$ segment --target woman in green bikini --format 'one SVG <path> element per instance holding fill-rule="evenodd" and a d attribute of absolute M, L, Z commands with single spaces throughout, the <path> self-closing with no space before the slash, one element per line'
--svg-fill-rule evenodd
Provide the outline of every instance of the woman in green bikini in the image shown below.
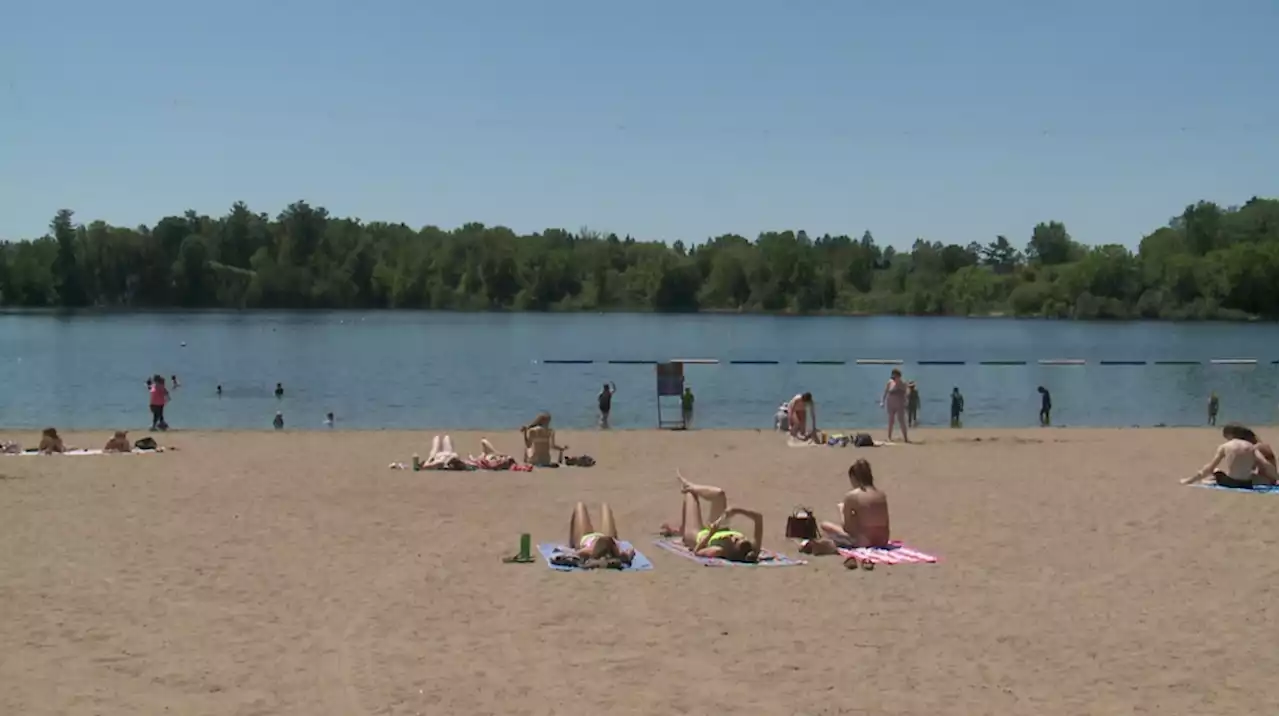
<path fill-rule="evenodd" d="M 618 560 L 624 565 L 630 565 L 634 557 L 634 550 L 622 546 L 612 511 L 608 504 L 601 504 L 601 522 L 600 531 L 594 530 L 586 505 L 582 502 L 577 502 L 570 524 L 569 546 L 576 551 L 576 556 L 582 560 Z"/>
<path fill-rule="evenodd" d="M 662 527 L 662 535 L 667 536 L 680 536 L 685 546 L 697 556 L 722 559 L 738 562 L 758 562 L 763 536 L 763 518 L 759 512 L 728 506 L 725 492 L 722 488 L 690 483 L 677 471 L 683 497 L 682 517 L 679 532 L 665 523 Z M 742 532 L 728 528 L 727 523 L 734 516 L 741 516 L 751 520 L 754 524 L 753 537 L 749 541 Z M 709 520 L 704 521 L 701 509 L 701 501 L 709 502 Z"/>

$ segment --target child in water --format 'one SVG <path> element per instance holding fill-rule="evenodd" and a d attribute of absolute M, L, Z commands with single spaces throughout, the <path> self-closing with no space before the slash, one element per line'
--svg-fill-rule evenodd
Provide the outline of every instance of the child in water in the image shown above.
<path fill-rule="evenodd" d="M 907 406 L 907 418 L 909 427 L 918 427 L 918 412 L 920 404 L 920 397 L 918 393 L 916 383 L 912 381 L 908 383 Z"/>
<path fill-rule="evenodd" d="M 1044 387 L 1040 385 L 1037 389 L 1041 396 L 1041 408 L 1039 414 L 1040 426 L 1049 426 L 1051 422 L 1051 412 L 1052 406 L 1050 392 Z"/>
<path fill-rule="evenodd" d="M 1211 426 L 1216 426 L 1216 422 L 1220 407 L 1219 400 L 1216 392 L 1212 392 L 1209 399 L 1207 408 L 1208 410 L 1208 424 Z"/>
<path fill-rule="evenodd" d="M 953 387 L 953 391 L 951 395 L 950 418 L 950 425 L 954 428 L 958 428 L 962 426 L 961 416 L 964 410 L 964 398 L 958 387 Z"/>
<path fill-rule="evenodd" d="M 276 430 L 282 430 L 284 427 L 284 420 L 281 412 L 276 412 L 273 422 L 273 425 Z"/>

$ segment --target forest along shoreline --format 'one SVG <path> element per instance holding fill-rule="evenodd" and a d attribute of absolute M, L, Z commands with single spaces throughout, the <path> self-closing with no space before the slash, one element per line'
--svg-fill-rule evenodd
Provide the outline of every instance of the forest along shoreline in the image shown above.
<path fill-rule="evenodd" d="M 333 217 L 323 208 L 299 200 L 273 219 L 238 202 L 217 219 L 191 210 L 134 228 L 77 223 L 71 209 L 57 212 L 45 237 L 0 243 L 0 306 L 17 308 L 108 309 L 421 309 L 471 311 L 699 312 L 792 315 L 932 315 L 1093 319 L 1276 320 L 1280 303 L 1277 199 L 1254 197 L 1238 208 L 1198 201 L 1140 240 L 1136 253 L 1121 244 L 1086 245 L 1055 220 L 1036 224 L 1024 246 L 1004 236 L 963 245 L 917 238 L 909 251 L 879 245 L 872 234 L 810 237 L 805 231 L 762 232 L 754 241 L 728 233 L 695 245 L 640 240 L 583 229 L 575 234 L 558 228 L 522 236 L 507 228 L 470 223 L 450 232 L 430 225 L 416 231 L 403 224 Z"/>

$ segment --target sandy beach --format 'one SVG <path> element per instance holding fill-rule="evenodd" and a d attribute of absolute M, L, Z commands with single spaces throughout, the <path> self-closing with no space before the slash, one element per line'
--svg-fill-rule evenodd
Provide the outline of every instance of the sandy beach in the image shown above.
<path fill-rule="evenodd" d="M 435 473 L 389 470 L 388 463 L 426 454 L 433 432 L 171 433 L 159 437 L 177 451 L 152 456 L 0 457 L 0 713 L 24 716 L 122 714 L 361 716 L 365 714 L 763 714 L 1029 714 L 1263 714 L 1277 711 L 1277 498 L 1178 486 L 1178 480 L 1205 463 L 1220 440 L 1215 429 L 919 430 L 920 445 L 875 448 L 789 448 L 776 432 L 561 432 L 560 441 L 597 459 L 596 467 L 518 472 Z M 847 487 L 846 468 L 856 457 L 867 457 L 890 501 L 895 536 L 943 561 L 848 571 L 835 556 L 788 568 L 706 568 L 657 549 L 650 542 L 659 522 L 677 519 L 680 499 L 673 471 L 727 488 L 731 501 L 766 513 L 766 546 L 798 554 L 782 537 L 786 515 L 799 503 L 828 518 Z M 540 541 L 565 541 L 570 512 L 578 499 L 612 504 L 622 530 L 655 564 L 649 572 L 557 573 L 542 564 L 504 565 L 523 531 Z M 66 434 L 72 445 L 101 448 L 107 432 Z M 480 433 L 453 433 L 459 452 L 479 452 Z M 486 432 L 499 449 L 517 452 L 517 432 Z M 0 437 L 35 445 L 37 433 L 8 431 Z M 1274 445 L 1276 429 L 1259 432 Z"/>

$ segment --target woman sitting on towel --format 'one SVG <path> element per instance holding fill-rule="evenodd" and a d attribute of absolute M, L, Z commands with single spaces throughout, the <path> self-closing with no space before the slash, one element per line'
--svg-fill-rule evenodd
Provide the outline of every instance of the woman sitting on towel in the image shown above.
<path fill-rule="evenodd" d="M 1272 485 L 1277 483 L 1276 455 L 1266 443 L 1260 443 L 1255 433 L 1250 429 L 1239 424 L 1231 423 L 1223 427 L 1222 434 L 1226 441 L 1218 447 L 1213 459 L 1196 474 L 1184 480 L 1184 484 L 1203 481 L 1229 488 L 1250 488 L 1256 485 Z"/>
<path fill-rule="evenodd" d="M 42 454 L 59 454 L 65 452 L 67 449 L 62 439 L 54 427 L 48 427 L 42 431 L 42 437 L 37 451 Z"/>
<path fill-rule="evenodd" d="M 763 516 L 758 512 L 728 506 L 725 492 L 722 488 L 690 483 L 677 471 L 683 497 L 682 517 L 679 531 L 674 530 L 667 524 L 662 525 L 661 532 L 664 536 L 681 536 L 684 545 L 697 556 L 722 559 L 738 562 L 758 562 L 763 536 Z M 729 528 L 725 525 L 736 514 L 754 521 L 753 539 L 749 540 L 740 532 Z M 710 505 L 709 521 L 704 521 L 700 505 L 705 499 Z"/>
<path fill-rule="evenodd" d="M 871 466 L 867 460 L 859 459 L 849 468 L 848 475 L 852 488 L 840 503 L 841 524 L 822 522 L 820 528 L 825 537 L 832 543 L 831 547 L 886 547 L 890 540 L 890 526 L 889 513 L 886 495 L 875 486 Z M 813 551 L 821 553 L 823 545 L 816 545 Z"/>
<path fill-rule="evenodd" d="M 618 560 L 623 565 L 630 565 L 634 557 L 634 550 L 622 547 L 612 511 L 608 504 L 601 504 L 601 531 L 596 531 L 593 526 L 586 505 L 582 502 L 577 502 L 570 523 L 569 545 L 574 549 L 577 557 L 582 560 Z"/>
<path fill-rule="evenodd" d="M 128 440 L 126 431 L 116 431 L 111 439 L 105 445 L 103 449 L 104 453 L 127 453 L 132 452 L 132 447 Z"/>
<path fill-rule="evenodd" d="M 560 446 L 555 443 L 555 431 L 550 427 L 551 421 L 551 415 L 547 412 L 542 412 L 528 425 L 521 428 L 526 450 L 526 462 L 535 466 L 546 467 L 558 467 L 559 460 L 553 461 L 551 457 L 551 450 L 557 450 L 561 459 L 568 446 Z"/>

